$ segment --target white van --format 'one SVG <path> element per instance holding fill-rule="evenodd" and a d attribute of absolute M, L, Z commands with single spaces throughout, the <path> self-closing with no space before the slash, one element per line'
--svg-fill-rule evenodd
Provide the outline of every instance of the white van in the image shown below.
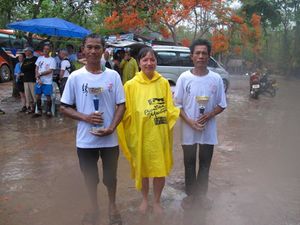
<path fill-rule="evenodd" d="M 190 49 L 186 47 L 176 46 L 172 46 L 156 45 L 152 46 L 153 50 L 157 53 L 157 66 L 156 70 L 164 77 L 169 80 L 170 84 L 175 85 L 178 78 L 183 72 L 193 68 L 193 63 L 190 56 Z M 221 64 L 216 61 L 212 56 L 210 58 L 208 65 L 208 69 L 217 73 L 222 77 L 225 91 L 226 93 L 229 86 L 229 73 L 223 68 Z"/>

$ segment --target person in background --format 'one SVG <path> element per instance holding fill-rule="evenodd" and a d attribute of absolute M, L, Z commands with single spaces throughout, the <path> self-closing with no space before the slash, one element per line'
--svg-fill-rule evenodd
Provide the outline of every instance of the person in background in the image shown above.
<path fill-rule="evenodd" d="M 83 51 L 83 46 L 80 46 L 80 48 L 78 52 L 77 53 L 77 59 L 79 60 L 86 57 L 84 56 Z"/>
<path fill-rule="evenodd" d="M 169 175 L 173 162 L 172 150 L 173 146 L 173 128 L 179 115 L 179 109 L 174 106 L 170 85 L 168 81 L 155 71 L 157 65 L 157 61 L 153 48 L 147 47 L 140 50 L 138 56 L 138 60 L 141 71 L 137 73 L 132 79 L 126 82 L 124 86 L 126 99 L 126 110 L 122 122 L 118 128 L 120 142 L 121 148 L 124 152 L 131 165 L 131 173 L 135 181 L 136 188 L 142 192 L 142 201 L 139 207 L 140 212 L 144 214 L 148 210 L 149 178 L 153 178 L 153 188 L 154 196 L 153 209 L 154 213 L 158 215 L 163 212 L 160 202 L 161 194 L 165 184 L 165 177 Z"/>
<path fill-rule="evenodd" d="M 54 58 L 54 59 L 56 63 L 56 67 L 53 71 L 53 82 L 56 82 L 57 86 L 60 87 L 60 75 L 61 61 L 62 59 L 60 57 L 60 52 L 61 50 L 59 49 L 55 57 Z"/>
<path fill-rule="evenodd" d="M 125 52 L 124 58 L 122 60 L 120 64 L 120 68 L 122 72 L 122 81 L 124 85 L 128 80 L 132 79 L 139 70 L 138 65 L 136 61 L 130 54 L 130 50 L 127 49 Z"/>
<path fill-rule="evenodd" d="M 116 54 L 114 54 L 113 57 L 113 70 L 115 70 L 120 75 L 121 81 L 122 79 L 120 68 L 120 62 Z"/>
<path fill-rule="evenodd" d="M 24 91 L 24 74 L 21 70 L 21 67 L 23 63 L 25 56 L 24 54 L 20 54 L 18 57 L 18 63 L 15 65 L 14 74 L 16 82 L 16 86 L 21 98 L 22 107 L 20 111 L 21 112 L 25 112 L 27 111 L 25 94 Z"/>
<path fill-rule="evenodd" d="M 61 59 L 60 68 L 59 77 L 59 81 L 60 85 L 59 86 L 61 96 L 64 90 L 65 85 L 70 74 L 70 70 L 71 66 L 70 62 L 68 58 L 68 54 L 67 50 L 63 49 L 59 51 L 59 58 Z"/>
<path fill-rule="evenodd" d="M 213 155 L 214 145 L 217 144 L 217 135 L 216 116 L 222 112 L 227 106 L 223 82 L 221 76 L 207 68 L 211 51 L 211 45 L 207 40 L 199 39 L 194 41 L 190 47 L 190 52 L 194 67 L 191 69 L 181 74 L 176 83 L 175 98 L 176 105 L 180 108 L 180 116 L 182 120 L 181 127 L 181 139 L 184 159 L 185 177 L 185 188 L 187 196 L 182 203 L 182 207 L 185 209 L 193 208 L 194 203 L 206 204 L 207 200 L 206 195 L 208 188 L 209 171 Z M 198 156 L 199 162 L 198 166 L 196 165 L 197 157 L 197 148 L 199 148 Z"/>
<path fill-rule="evenodd" d="M 50 50 L 50 46 L 46 44 L 43 48 L 43 56 L 40 56 L 37 60 L 35 64 L 36 64 L 36 81 L 35 90 L 36 98 L 37 110 L 33 116 L 34 117 L 38 117 L 42 115 L 41 95 L 43 94 L 47 97 L 46 114 L 49 117 L 53 116 L 52 115 L 51 109 L 52 105 L 52 101 L 51 97 L 53 90 L 52 81 L 53 83 L 53 71 L 56 67 L 56 63 L 54 59 L 55 58 L 50 57 L 49 54 Z"/>
<path fill-rule="evenodd" d="M 108 202 L 109 225 L 122 225 L 121 217 L 116 205 L 117 175 L 117 170 L 119 154 L 119 149 L 117 135 L 115 130 L 122 118 L 125 108 L 125 98 L 122 83 L 119 76 L 115 71 L 101 67 L 100 60 L 104 50 L 104 39 L 100 36 L 96 34 L 90 34 L 84 38 L 83 43 L 86 60 L 86 65 L 80 69 L 73 72 L 68 78 L 61 100 L 61 112 L 67 116 L 78 121 L 76 140 L 77 153 L 81 171 L 84 177 L 91 204 L 91 209 L 89 213 L 85 214 L 82 220 L 82 224 L 89 224 L 94 225 L 99 224 L 99 215 L 98 194 L 97 189 L 99 181 L 98 161 L 101 156 L 103 172 L 103 182 L 107 189 L 109 204 Z M 88 91 L 98 90 L 102 90 L 101 97 L 101 113 L 96 111 L 94 104 L 94 95 Z M 97 124 L 99 128 L 93 129 Z M 75 103 L 76 109 L 72 107 Z M 103 125 L 102 129 L 98 125 Z"/>
<path fill-rule="evenodd" d="M 68 52 L 68 57 L 71 63 L 72 62 L 76 62 L 77 60 L 77 55 L 74 50 L 74 46 L 72 44 L 68 44 L 67 46 L 66 44 L 66 48 Z"/>
<path fill-rule="evenodd" d="M 104 66 L 107 68 L 112 69 L 112 61 L 110 59 L 110 55 L 109 51 L 105 51 L 103 55 L 104 55 L 104 59 L 105 61 Z"/>
<path fill-rule="evenodd" d="M 26 102 L 27 111 L 26 112 L 27 114 L 34 113 L 35 109 L 36 100 L 34 92 L 34 87 L 36 82 L 35 73 L 36 65 L 35 65 L 37 58 L 37 57 L 33 55 L 34 51 L 32 47 L 25 47 L 24 52 L 26 57 L 23 62 L 21 68 L 22 73 L 24 73 L 24 87 Z"/>

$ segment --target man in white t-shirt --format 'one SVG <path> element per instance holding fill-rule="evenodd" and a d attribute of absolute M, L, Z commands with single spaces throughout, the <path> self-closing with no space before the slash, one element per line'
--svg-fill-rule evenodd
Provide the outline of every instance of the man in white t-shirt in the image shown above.
<path fill-rule="evenodd" d="M 116 204 L 117 167 L 119 152 L 118 141 L 116 132 L 116 128 L 123 116 L 125 109 L 125 100 L 124 91 L 120 77 L 118 73 L 110 69 L 101 66 L 100 61 L 104 48 L 104 39 L 98 35 L 94 34 L 90 34 L 83 40 L 84 52 L 87 63 L 84 67 L 71 73 L 67 81 L 61 100 L 61 110 L 65 115 L 78 120 L 76 141 L 77 151 L 80 167 L 85 179 L 92 207 L 92 211 L 84 216 L 82 223 L 96 224 L 99 219 L 99 208 L 97 198 L 97 186 L 99 182 L 98 168 L 97 163 L 100 156 L 102 160 L 103 174 L 103 182 L 107 189 L 109 201 L 109 214 L 110 224 L 122 224 L 120 215 L 117 209 Z M 101 92 L 96 98 L 90 91 L 101 90 Z M 93 126 L 102 124 L 103 128 L 94 130 Z M 74 109 L 73 105 L 77 108 Z"/>
<path fill-rule="evenodd" d="M 65 85 L 70 74 L 71 64 L 69 59 L 68 58 L 68 54 L 67 50 L 63 49 L 62 48 L 59 52 L 59 57 L 61 60 L 60 64 L 59 81 L 59 86 L 61 96 L 64 90 Z"/>
<path fill-rule="evenodd" d="M 194 68 L 181 74 L 176 84 L 175 97 L 176 105 L 181 109 L 180 116 L 182 118 L 181 131 L 181 139 L 184 156 L 185 176 L 185 186 L 187 197 L 183 200 L 182 204 L 184 208 L 192 207 L 196 200 L 202 201 L 206 195 L 208 184 L 209 171 L 213 153 L 214 145 L 217 144 L 217 129 L 215 116 L 222 112 L 227 106 L 225 93 L 222 80 L 219 74 L 211 71 L 207 68 L 211 50 L 211 44 L 206 40 L 198 39 L 193 42 L 190 48 Z M 199 162 L 198 171 L 196 171 L 197 151 L 199 145 Z"/>
<path fill-rule="evenodd" d="M 55 59 L 49 56 L 50 50 L 50 45 L 46 44 L 43 48 L 43 56 L 38 57 L 38 58 L 35 64 L 36 66 L 35 74 L 36 78 L 35 92 L 36 98 L 37 110 L 33 116 L 33 117 L 37 117 L 42 115 L 41 98 L 42 93 L 46 96 L 47 100 L 46 115 L 50 117 L 52 115 L 51 110 L 52 102 L 51 97 L 53 90 L 52 84 L 53 74 L 53 70 L 56 69 L 56 64 Z"/>

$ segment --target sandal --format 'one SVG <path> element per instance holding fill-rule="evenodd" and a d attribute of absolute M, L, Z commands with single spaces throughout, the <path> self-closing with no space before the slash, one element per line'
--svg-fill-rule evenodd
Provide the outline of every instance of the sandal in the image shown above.
<path fill-rule="evenodd" d="M 81 222 L 82 225 L 98 225 L 99 223 L 99 213 L 97 212 L 95 213 L 86 213 L 83 218 Z"/>
<path fill-rule="evenodd" d="M 116 214 L 110 214 L 109 217 L 109 225 L 122 225 L 122 219 L 120 214 L 118 213 Z"/>

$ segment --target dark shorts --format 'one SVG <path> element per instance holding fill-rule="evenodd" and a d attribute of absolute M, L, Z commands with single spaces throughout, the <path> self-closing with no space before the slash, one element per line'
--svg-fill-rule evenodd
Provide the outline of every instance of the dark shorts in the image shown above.
<path fill-rule="evenodd" d="M 24 94 L 24 82 L 18 82 L 20 81 L 16 82 L 16 87 L 18 91 L 19 92 L 23 92 Z"/>
<path fill-rule="evenodd" d="M 81 170 L 84 176 L 85 180 L 88 185 L 98 185 L 99 181 L 98 162 L 100 156 L 102 160 L 103 178 L 103 183 L 108 187 L 112 187 L 116 185 L 117 179 L 117 169 L 119 153 L 119 145 L 114 147 L 102 148 L 91 149 L 77 148 L 77 153 Z"/>

